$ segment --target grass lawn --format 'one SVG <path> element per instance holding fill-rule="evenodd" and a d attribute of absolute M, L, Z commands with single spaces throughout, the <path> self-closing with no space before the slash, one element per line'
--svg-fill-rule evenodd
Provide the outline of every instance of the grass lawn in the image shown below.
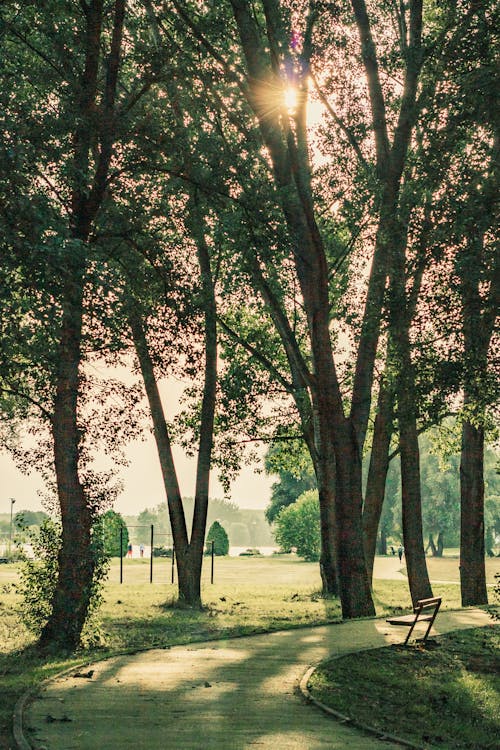
<path fill-rule="evenodd" d="M 309 689 L 315 698 L 357 722 L 414 742 L 418 745 L 436 747 L 448 750 L 491 750 L 498 748 L 500 733 L 500 630 L 492 627 L 451 633 L 428 642 L 425 648 L 396 646 L 353 654 L 324 663 L 312 676 L 309 682 Z"/>
<path fill-rule="evenodd" d="M 320 581 L 318 564 L 303 562 L 292 556 L 248 558 L 218 558 L 215 562 L 215 583 L 210 584 L 210 562 L 206 561 L 203 576 L 204 611 L 181 610 L 171 606 L 177 589 L 170 583 L 171 561 L 164 558 L 155 558 L 153 584 L 149 584 L 149 559 L 124 560 L 124 583 L 119 584 L 119 562 L 113 561 L 104 591 L 104 603 L 99 613 L 99 626 L 102 636 L 102 645 L 83 651 L 71 659 L 53 658 L 41 659 L 32 648 L 35 639 L 21 624 L 17 611 L 19 599 L 14 586 L 19 570 L 16 565 L 0 565 L 0 676 L 2 687 L 0 706 L 0 750 L 14 747 L 11 732 L 12 713 L 15 703 L 25 690 L 65 668 L 128 650 L 168 646 L 213 638 L 328 623 L 340 619 L 340 608 L 337 600 L 324 599 L 319 595 Z M 382 616 L 409 607 L 410 598 L 406 580 L 388 580 L 381 577 L 375 581 L 374 598 L 378 616 Z M 444 583 L 434 585 L 434 593 L 443 597 L 445 608 L 460 608 L 460 589 L 456 584 Z M 381 558 L 376 562 L 380 577 L 405 568 L 391 558 Z M 434 580 L 451 581 L 457 580 L 452 571 L 438 570 L 430 574 Z M 487 575 L 493 581 L 493 572 Z"/>

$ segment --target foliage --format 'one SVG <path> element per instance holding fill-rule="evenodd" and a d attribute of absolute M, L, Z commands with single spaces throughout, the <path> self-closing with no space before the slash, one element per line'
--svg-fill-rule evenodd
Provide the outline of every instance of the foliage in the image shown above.
<path fill-rule="evenodd" d="M 29 527 L 33 526 L 40 527 L 48 517 L 48 514 L 43 511 L 38 511 L 22 510 L 14 515 L 14 523 L 17 528 Z"/>
<path fill-rule="evenodd" d="M 34 557 L 24 555 L 24 561 L 20 571 L 19 582 L 15 587 L 22 598 L 19 609 L 21 617 L 28 630 L 38 636 L 51 614 L 51 604 L 57 583 L 59 567 L 58 557 L 61 549 L 61 525 L 47 517 L 39 529 L 25 529 Z M 102 601 L 102 588 L 108 569 L 108 559 L 104 553 L 102 533 L 94 533 L 91 546 L 94 565 L 94 571 L 91 583 L 90 600 L 87 617 L 81 637 L 81 644 L 85 646 L 95 645 L 101 641 L 101 635 L 96 616 L 97 611 Z"/>
<path fill-rule="evenodd" d="M 218 521 L 214 521 L 209 530 L 206 539 L 206 551 L 208 555 L 211 551 L 211 542 L 214 541 L 214 554 L 218 556 L 224 556 L 228 554 L 229 550 L 229 538 L 223 526 Z"/>
<path fill-rule="evenodd" d="M 275 537 L 282 550 L 289 551 L 294 547 L 298 555 L 309 561 L 319 560 L 321 544 L 319 525 L 320 517 L 318 494 L 317 490 L 309 490 L 302 494 L 296 502 L 280 511 L 276 519 Z"/>
<path fill-rule="evenodd" d="M 122 516 L 113 510 L 109 510 L 99 517 L 96 526 L 96 532 L 102 534 L 104 553 L 107 557 L 123 557 L 126 553 L 129 540 L 129 535 L 127 527 Z M 122 545 L 120 550 L 120 538 L 122 538 Z"/>
<path fill-rule="evenodd" d="M 277 441 L 272 444 L 266 453 L 265 462 L 265 469 L 267 474 L 278 474 L 279 480 L 273 483 L 271 490 L 271 501 L 264 512 L 269 523 L 273 523 L 281 510 L 294 502 L 306 491 L 316 488 L 316 482 L 311 458 L 302 440 L 280 442 L 278 437 Z"/>
<path fill-rule="evenodd" d="M 58 564 L 58 556 L 61 544 L 61 530 L 59 524 L 48 518 L 42 524 L 38 530 L 27 530 L 27 536 L 33 551 L 33 558 L 26 558 L 20 573 L 20 581 L 17 588 L 23 599 L 20 610 L 23 621 L 31 632 L 38 634 L 50 615 L 50 604 L 57 584 Z"/>

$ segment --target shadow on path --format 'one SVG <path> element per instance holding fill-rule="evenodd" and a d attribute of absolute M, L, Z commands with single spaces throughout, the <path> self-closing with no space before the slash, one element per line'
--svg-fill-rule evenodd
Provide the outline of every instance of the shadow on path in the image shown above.
<path fill-rule="evenodd" d="M 178 647 L 113 658 L 93 665 L 92 678 L 68 676 L 49 682 L 29 706 L 24 715 L 24 733 L 33 748 L 52 750 L 120 750 L 126 746 L 138 750 L 190 749 L 195 750 L 313 750 L 332 749 L 368 750 L 399 747 L 340 724 L 305 702 L 297 692 L 298 682 L 308 667 L 333 654 L 341 654 L 401 641 L 400 633 L 382 620 L 372 619 Z M 435 631 L 440 632 L 492 622 L 481 609 L 440 613 Z"/>

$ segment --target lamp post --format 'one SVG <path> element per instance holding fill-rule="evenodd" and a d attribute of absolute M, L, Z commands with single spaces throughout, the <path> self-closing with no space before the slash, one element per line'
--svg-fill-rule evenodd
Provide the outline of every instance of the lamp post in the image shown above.
<path fill-rule="evenodd" d="M 10 558 L 11 550 L 12 536 L 13 514 L 13 507 L 15 503 L 15 499 L 14 498 L 10 498 L 11 505 L 10 512 L 10 520 L 9 541 L 9 556 Z"/>

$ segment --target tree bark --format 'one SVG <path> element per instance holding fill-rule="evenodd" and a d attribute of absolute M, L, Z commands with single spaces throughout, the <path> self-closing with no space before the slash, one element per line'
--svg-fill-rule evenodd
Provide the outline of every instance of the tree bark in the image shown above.
<path fill-rule="evenodd" d="M 389 463 L 389 450 L 393 427 L 393 393 L 391 388 L 382 381 L 379 390 L 372 445 L 363 510 L 363 530 L 365 557 L 369 579 L 372 583 L 374 561 L 377 535 L 385 496 L 385 488 Z"/>
<path fill-rule="evenodd" d="M 179 575 L 179 598 L 191 606 L 201 606 L 201 575 L 206 529 L 209 495 L 209 487 L 216 401 L 217 375 L 217 314 L 214 281 L 212 275 L 209 250 L 205 239 L 203 218 L 195 196 L 189 201 L 187 222 L 196 241 L 198 258 L 200 269 L 204 318 L 205 354 L 203 395 L 200 422 L 200 432 L 196 479 L 194 512 L 189 549 L 189 581 L 181 587 Z"/>
<path fill-rule="evenodd" d="M 307 157 L 305 119 L 298 113 L 295 119 L 296 137 L 284 112 L 278 106 L 274 114 L 263 106 L 258 87 L 273 80 L 278 91 L 282 86 L 277 61 L 267 53 L 264 42 L 249 3 L 245 0 L 231 0 L 232 6 L 248 68 L 249 100 L 258 119 L 262 136 L 271 158 L 275 182 L 281 202 L 281 207 L 292 242 L 295 268 L 306 312 L 313 369 L 313 375 L 307 377 L 314 413 L 314 443 L 318 461 L 321 465 L 319 472 L 319 492 L 323 532 L 335 518 L 335 557 L 343 617 L 354 617 L 375 614 L 364 561 L 361 515 L 361 466 L 359 445 L 355 431 L 344 415 L 340 390 L 334 364 L 329 325 L 328 268 L 322 238 L 316 222 L 310 186 L 310 167 Z M 268 37 L 273 49 L 278 50 L 283 38 L 278 6 L 266 1 L 265 6 Z M 322 568 L 324 586 L 330 591 L 334 584 L 332 579 L 326 580 L 333 556 L 325 549 Z M 290 340 L 280 332 L 290 361 Z M 302 107 L 306 101 L 304 76 L 301 86 Z M 335 486 L 323 486 L 323 480 L 330 480 L 335 476 Z M 332 532 L 324 533 L 325 546 L 330 543 Z M 330 467 L 333 460 L 335 464 L 335 475 Z M 333 498 L 335 503 L 334 510 L 330 504 Z"/>
<path fill-rule="evenodd" d="M 437 556 L 437 550 L 432 534 L 429 534 L 429 538 L 427 546 L 426 551 L 430 548 L 433 557 Z"/>
<path fill-rule="evenodd" d="M 484 512 L 484 431 L 483 426 L 477 427 L 465 420 L 462 427 L 462 438 L 460 472 L 461 512 L 460 570 L 462 606 L 480 605 L 488 603 L 485 569 Z"/>
<path fill-rule="evenodd" d="M 79 476 L 78 468 L 80 439 L 77 421 L 77 407 L 79 387 L 79 369 L 81 357 L 81 338 L 84 272 L 81 267 L 69 275 L 65 288 L 65 300 L 59 346 L 59 364 L 52 422 L 56 478 L 61 515 L 62 533 L 61 546 L 58 558 L 58 578 L 51 606 L 51 613 L 40 635 L 39 645 L 42 650 L 51 648 L 71 651 L 78 647 L 90 600 L 94 566 L 91 544 L 91 533 L 92 517 Z"/>
<path fill-rule="evenodd" d="M 442 531 L 441 530 L 438 534 L 437 542 L 436 555 L 438 557 L 443 557 L 444 547 L 444 535 Z"/>
<path fill-rule="evenodd" d="M 425 555 L 422 525 L 421 491 L 420 480 L 418 434 L 415 419 L 410 410 L 410 405 L 398 402 L 398 407 L 402 412 L 402 416 L 398 419 L 400 435 L 399 439 L 401 466 L 402 498 L 402 522 L 406 564 L 411 597 L 414 604 L 419 600 L 432 597 L 432 591 L 428 574 Z"/>
<path fill-rule="evenodd" d="M 130 311 L 129 321 L 149 404 L 168 507 L 176 558 L 179 602 L 188 606 L 197 607 L 201 606 L 201 555 L 193 554 L 189 541 L 182 498 L 178 482 L 167 424 L 142 323 L 136 311 Z"/>
<path fill-rule="evenodd" d="M 197 244 L 202 290 L 202 302 L 204 313 L 205 356 L 203 396 L 201 410 L 194 510 L 190 539 L 188 535 L 184 510 L 174 462 L 168 428 L 142 322 L 136 308 L 130 307 L 129 322 L 150 408 L 167 501 L 176 555 L 178 578 L 179 603 L 192 607 L 201 607 L 201 577 L 209 496 L 209 489 L 217 381 L 217 316 L 214 283 L 211 270 L 209 250 L 204 237 L 203 221 L 195 198 L 188 201 L 186 222 Z"/>

